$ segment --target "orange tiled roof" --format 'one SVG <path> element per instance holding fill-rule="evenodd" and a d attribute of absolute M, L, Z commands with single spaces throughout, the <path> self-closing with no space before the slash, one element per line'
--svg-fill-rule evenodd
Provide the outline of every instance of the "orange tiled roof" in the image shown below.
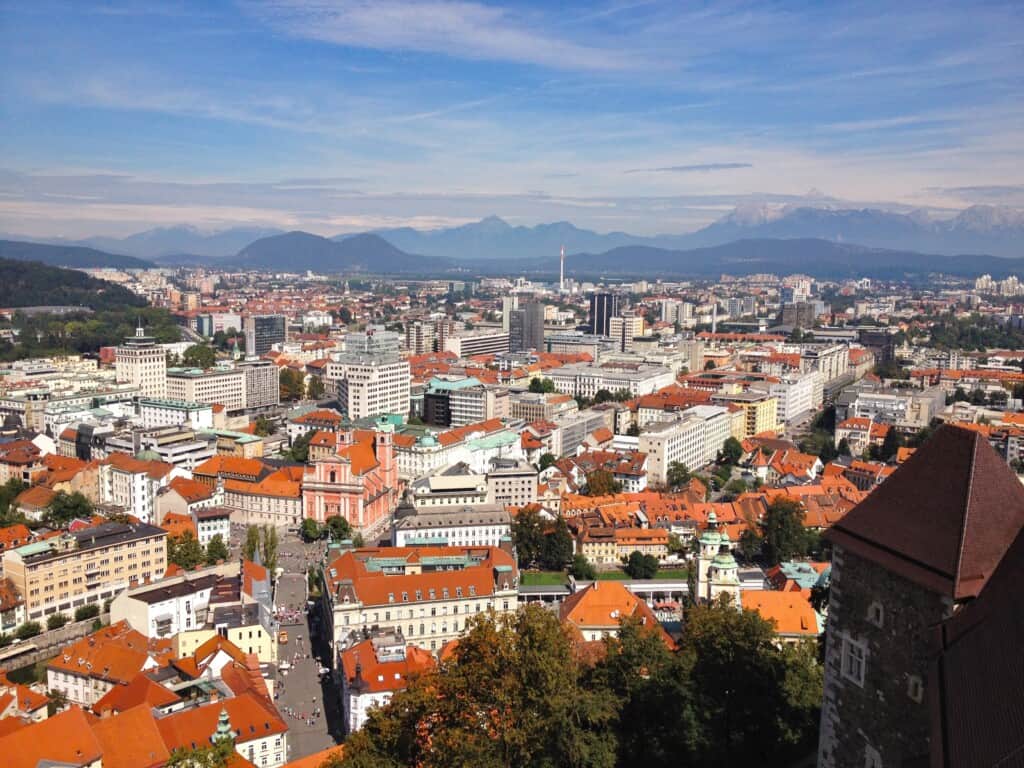
<path fill-rule="evenodd" d="M 338 745 L 286 763 L 282 768 L 320 768 L 328 760 L 334 758 L 340 759 L 344 753 L 344 745 Z"/>
<path fill-rule="evenodd" d="M 51 504 L 57 493 L 53 490 L 40 485 L 29 488 L 21 492 L 15 499 L 14 503 L 18 506 L 23 506 L 32 509 L 45 509 Z"/>
<path fill-rule="evenodd" d="M 162 666 L 169 660 L 171 648 L 168 640 L 150 640 L 140 633 L 130 628 L 125 620 L 97 631 L 65 647 L 49 663 L 47 667 L 71 674 L 127 684 L 141 671 L 148 666 Z"/>
<path fill-rule="evenodd" d="M 371 640 L 365 640 L 343 652 L 341 658 L 343 672 L 350 685 L 355 679 L 358 664 L 363 685 L 365 690 L 373 693 L 405 689 L 407 680 L 410 676 L 426 672 L 436 667 L 432 653 L 413 646 L 408 647 L 404 658 L 399 661 L 378 661 Z"/>
<path fill-rule="evenodd" d="M 148 707 L 164 707 L 180 701 L 180 697 L 167 688 L 155 682 L 144 673 L 140 673 L 125 685 L 119 684 L 114 686 L 93 705 L 93 711 L 99 714 L 106 712 L 122 712 L 140 705 Z"/>
<path fill-rule="evenodd" d="M 13 547 L 20 546 L 28 542 L 31 534 L 28 528 L 23 524 L 18 523 L 0 528 L 0 551 Z"/>
<path fill-rule="evenodd" d="M 190 504 L 209 499 L 213 496 L 213 490 L 206 484 L 189 478 L 181 477 L 176 477 L 170 481 L 169 487 L 175 491 L 184 499 L 186 503 Z"/>
<path fill-rule="evenodd" d="M 165 744 L 155 718 L 149 706 L 143 704 L 127 710 L 111 717 L 98 719 L 92 723 L 92 730 L 102 749 L 103 754 L 102 759 L 103 768 L 153 768 L 164 765 L 170 756 L 170 751 Z"/>
<path fill-rule="evenodd" d="M 100 761 L 103 751 L 101 744 L 90 726 L 86 713 L 79 706 L 72 706 L 68 710 L 35 724 L 18 729 L 0 738 L 0 750 L 5 768 L 37 768 L 42 764 L 62 764 L 72 766 L 80 766 Z"/>
<path fill-rule="evenodd" d="M 622 618 L 633 616 L 639 617 L 644 623 L 659 632 L 664 642 L 670 647 L 674 647 L 674 643 L 661 626 L 651 610 L 644 601 L 628 591 L 623 584 L 616 581 L 595 581 L 586 588 L 575 593 L 564 600 L 559 609 L 561 621 L 577 628 L 594 630 L 617 629 Z"/>
<path fill-rule="evenodd" d="M 227 711 L 231 727 L 235 731 L 237 744 L 284 733 L 289 729 L 272 704 L 249 692 L 238 696 L 195 708 L 182 711 L 160 719 L 157 724 L 164 742 L 168 749 L 189 748 L 209 743 L 210 736 L 215 732 L 222 709 Z"/>
<path fill-rule="evenodd" d="M 809 601 L 810 590 L 790 591 L 762 590 L 742 590 L 740 594 L 742 606 L 745 610 L 751 610 L 759 613 L 761 617 L 773 623 L 777 634 L 784 635 L 797 635 L 814 637 L 819 634 L 817 617 Z"/>
<path fill-rule="evenodd" d="M 133 474 L 145 474 L 154 480 L 164 477 L 174 469 L 173 465 L 159 461 L 146 461 L 137 459 L 124 453 L 114 452 L 109 455 L 102 463 L 110 465 L 121 471 Z"/>
<path fill-rule="evenodd" d="M 173 538 L 181 537 L 184 533 L 189 532 L 195 537 L 199 536 L 196 526 L 190 515 L 168 512 L 164 517 L 160 527 L 168 532 L 168 535 Z"/>

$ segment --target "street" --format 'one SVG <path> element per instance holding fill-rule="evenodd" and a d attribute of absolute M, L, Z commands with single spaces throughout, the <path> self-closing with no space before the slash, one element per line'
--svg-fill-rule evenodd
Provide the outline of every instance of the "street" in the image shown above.
<path fill-rule="evenodd" d="M 320 544 L 305 545 L 293 534 L 283 534 L 279 551 L 279 567 L 284 569 L 276 587 L 275 602 L 280 621 L 280 628 L 288 633 L 288 642 L 278 646 L 278 673 L 276 693 L 276 705 L 289 727 L 289 759 L 293 760 L 317 752 L 340 742 L 343 730 L 337 690 L 329 675 L 321 679 L 318 669 L 330 666 L 327 655 L 329 644 L 319 637 L 318 607 L 307 606 L 306 569 L 311 559 L 319 558 Z M 289 670 L 280 669 L 285 662 L 292 666 Z"/>

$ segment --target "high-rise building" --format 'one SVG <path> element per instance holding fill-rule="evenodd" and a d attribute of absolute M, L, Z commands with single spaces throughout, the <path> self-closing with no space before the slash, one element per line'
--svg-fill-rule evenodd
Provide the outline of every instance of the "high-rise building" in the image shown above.
<path fill-rule="evenodd" d="M 509 335 L 510 351 L 543 350 L 544 346 L 544 304 L 533 302 L 511 312 Z"/>
<path fill-rule="evenodd" d="M 434 351 L 434 324 L 420 320 L 416 320 L 407 324 L 405 330 L 406 335 L 405 344 L 406 348 L 411 354 L 416 355 L 426 354 Z"/>
<path fill-rule="evenodd" d="M 236 363 L 236 367 L 243 371 L 245 383 L 245 408 L 250 409 L 259 409 L 278 405 L 280 401 L 279 369 L 271 360 L 249 359 Z"/>
<path fill-rule="evenodd" d="M 205 371 L 194 368 L 171 368 L 166 373 L 167 397 L 188 402 L 222 405 L 228 412 L 244 410 L 247 406 L 246 397 L 246 376 L 242 369 L 218 367 Z"/>
<path fill-rule="evenodd" d="M 343 413 L 353 420 L 385 414 L 407 414 L 410 406 L 410 363 L 396 354 L 345 352 L 338 359 L 328 363 L 326 377 L 337 394 Z"/>
<path fill-rule="evenodd" d="M 591 333 L 605 336 L 609 335 L 611 318 L 619 313 L 619 295 L 609 292 L 595 292 L 590 297 L 590 327 Z"/>
<path fill-rule="evenodd" d="M 246 355 L 259 356 L 265 354 L 271 350 L 275 344 L 283 344 L 286 340 L 286 321 L 284 315 L 250 315 L 245 318 Z"/>
<path fill-rule="evenodd" d="M 127 338 L 115 351 L 115 372 L 117 383 L 129 383 L 139 387 L 140 394 L 147 397 L 162 398 L 167 397 L 166 370 L 166 351 L 158 345 L 153 337 L 146 336 L 143 327 L 139 326 L 136 330 L 135 336 Z"/>
<path fill-rule="evenodd" d="M 510 332 L 511 317 L 511 313 L 518 308 L 518 296 L 513 294 L 508 296 L 503 296 L 501 300 L 502 308 L 502 330 L 506 332 Z"/>
<path fill-rule="evenodd" d="M 623 352 L 632 352 L 634 347 L 633 341 L 636 337 L 643 336 L 645 327 L 644 318 L 631 311 L 626 311 L 623 315 L 610 318 L 608 331 L 607 335 L 611 337 L 617 350 Z"/>

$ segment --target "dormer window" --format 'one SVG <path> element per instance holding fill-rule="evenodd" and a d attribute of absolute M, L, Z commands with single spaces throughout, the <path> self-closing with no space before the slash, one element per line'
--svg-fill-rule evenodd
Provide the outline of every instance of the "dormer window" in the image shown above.
<path fill-rule="evenodd" d="M 475 586 L 470 584 L 469 588 L 469 592 L 470 596 L 475 596 L 476 594 Z"/>
<path fill-rule="evenodd" d="M 402 592 L 402 600 L 403 602 L 407 602 L 409 598 L 408 592 Z"/>
<path fill-rule="evenodd" d="M 388 593 L 388 602 L 390 603 L 394 603 L 395 599 L 395 597 L 394 593 Z"/>
<path fill-rule="evenodd" d="M 415 595 L 416 600 L 418 601 L 422 600 L 422 591 L 420 590 L 416 590 Z"/>

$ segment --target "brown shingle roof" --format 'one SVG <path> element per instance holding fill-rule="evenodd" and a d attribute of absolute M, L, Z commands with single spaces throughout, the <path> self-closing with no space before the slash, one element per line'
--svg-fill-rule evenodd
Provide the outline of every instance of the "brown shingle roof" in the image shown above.
<path fill-rule="evenodd" d="M 1008 465 L 999 457 L 980 434 L 946 425 L 893 473 L 891 477 L 826 533 L 828 539 L 926 588 L 959 599 L 977 596 L 1024 524 L 1024 489 Z"/>

